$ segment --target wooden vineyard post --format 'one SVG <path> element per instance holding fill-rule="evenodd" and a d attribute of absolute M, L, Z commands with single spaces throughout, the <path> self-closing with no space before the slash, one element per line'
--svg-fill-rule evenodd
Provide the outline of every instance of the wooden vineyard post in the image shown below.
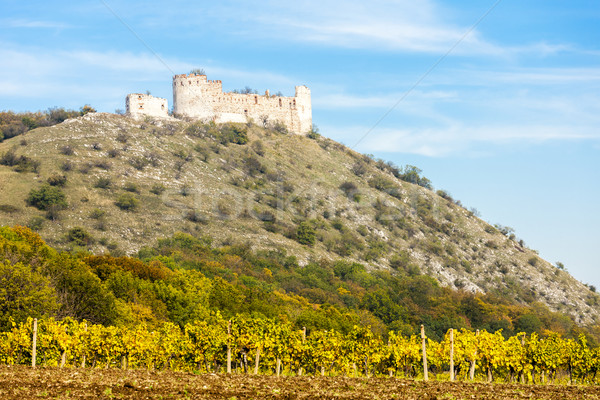
<path fill-rule="evenodd" d="M 81 367 L 81 368 L 85 368 L 86 362 L 86 354 L 84 353 L 82 358 Z M 84 323 L 84 332 L 87 332 L 87 323 Z"/>
<path fill-rule="evenodd" d="M 281 360 L 279 356 L 278 356 L 276 360 L 276 376 L 279 377 L 281 372 Z"/>
<path fill-rule="evenodd" d="M 424 378 L 423 376 L 424 381 L 428 381 L 428 368 L 427 364 L 426 343 L 426 339 L 424 325 L 421 325 L 421 330 L 422 348 L 423 368 Z"/>
<path fill-rule="evenodd" d="M 302 345 L 304 345 L 306 338 L 306 327 L 303 327 L 302 336 Z M 301 376 L 303 372 L 302 366 L 300 366 L 298 370 L 298 376 Z"/>
<path fill-rule="evenodd" d="M 37 336 L 37 319 L 36 317 L 33 321 L 32 345 L 32 368 L 35 368 L 36 364 Z"/>
<path fill-rule="evenodd" d="M 231 328 L 231 320 L 228 321 L 227 332 L 227 374 L 231 374 L 231 348 L 230 344 Z"/>
<path fill-rule="evenodd" d="M 451 327 L 449 331 L 450 335 L 450 381 L 453 382 L 455 378 L 454 373 L 454 331 Z"/>
<path fill-rule="evenodd" d="M 469 377 L 470 381 L 473 381 L 475 372 L 476 364 L 477 348 L 476 348 L 473 355 L 473 359 L 471 361 L 469 373 Z M 479 335 L 479 331 L 477 328 L 476 333 L 476 339 Z"/>
<path fill-rule="evenodd" d="M 520 375 L 521 384 L 525 384 L 525 375 L 524 371 L 521 371 Z M 525 338 L 526 334 L 524 333 L 521 339 L 521 344 L 523 348 L 525 345 Z"/>
<path fill-rule="evenodd" d="M 65 348 L 62 353 L 61 355 L 61 359 L 60 368 L 64 368 L 64 367 L 66 363 L 67 349 Z M 64 330 L 65 330 L 65 334 L 67 334 L 67 327 L 65 327 Z"/>
<path fill-rule="evenodd" d="M 260 347 L 257 347 L 256 352 L 255 363 L 254 374 L 256 375 L 258 374 L 260 357 Z"/>

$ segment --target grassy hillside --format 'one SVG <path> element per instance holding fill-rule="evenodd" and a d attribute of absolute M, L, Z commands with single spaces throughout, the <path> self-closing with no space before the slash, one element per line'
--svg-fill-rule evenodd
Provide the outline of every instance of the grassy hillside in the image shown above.
<path fill-rule="evenodd" d="M 283 250 L 296 256 L 299 265 L 343 259 L 359 262 L 371 271 L 380 270 L 407 276 L 425 274 L 437 279 L 442 285 L 468 292 L 489 293 L 522 303 L 547 305 L 551 310 L 567 313 L 579 323 L 588 324 L 600 321 L 599 296 L 563 270 L 551 265 L 508 233 L 492 227 L 455 203 L 447 194 L 427 189 L 428 182 L 411 169 L 400 170 L 381 161 L 372 160 L 324 137 L 291 135 L 253 125 L 207 125 L 180 121 L 136 120 L 117 115 L 93 113 L 51 127 L 39 128 L 0 143 L 0 210 L 0 225 L 26 224 L 36 230 L 54 248 L 118 255 L 132 254 L 180 231 L 196 236 L 211 236 L 217 245 L 242 245 L 256 249 Z M 54 205 L 40 204 L 39 197 L 54 200 Z M 64 194 L 63 206 L 57 198 Z"/>

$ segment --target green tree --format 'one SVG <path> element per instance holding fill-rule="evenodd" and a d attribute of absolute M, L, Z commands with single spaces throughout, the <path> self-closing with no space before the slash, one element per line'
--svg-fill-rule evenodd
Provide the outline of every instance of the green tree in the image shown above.
<path fill-rule="evenodd" d="M 20 262 L 12 264 L 7 260 L 0 262 L 0 329 L 5 329 L 9 327 L 11 317 L 16 322 L 23 322 L 29 317 L 38 317 L 51 314 L 57 309 L 57 298 L 55 290 L 51 287 L 48 279 L 41 274 L 32 270 L 31 266 L 24 264 Z"/>

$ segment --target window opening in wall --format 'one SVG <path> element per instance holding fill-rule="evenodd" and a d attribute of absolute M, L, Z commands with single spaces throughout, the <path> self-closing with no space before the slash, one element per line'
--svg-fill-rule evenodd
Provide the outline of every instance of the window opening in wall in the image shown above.
<path fill-rule="evenodd" d="M 255 104 L 258 104 L 258 97 L 256 96 L 254 96 L 255 102 Z"/>
<path fill-rule="evenodd" d="M 279 105 L 281 108 L 282 104 L 282 99 L 279 99 Z"/>
<path fill-rule="evenodd" d="M 142 100 L 140 99 L 142 98 L 140 94 L 138 97 L 138 100 Z"/>

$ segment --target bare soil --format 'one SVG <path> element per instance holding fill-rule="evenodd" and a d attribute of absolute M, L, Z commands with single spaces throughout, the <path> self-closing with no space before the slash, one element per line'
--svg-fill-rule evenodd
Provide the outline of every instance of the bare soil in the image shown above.
<path fill-rule="evenodd" d="M 392 378 L 369 378 L 321 377 L 276 377 L 272 376 L 197 374 L 166 371 L 36 368 L 32 369 L 25 366 L 0 366 L 0 400 L 45 398 L 54 399 L 226 399 L 230 400 L 257 399 L 400 399 L 404 400 L 473 399 L 499 400 L 518 399 L 539 400 L 571 399 L 600 400 L 600 387 L 594 386 L 523 385 L 513 384 L 457 383 L 430 381 L 426 382 Z"/>

